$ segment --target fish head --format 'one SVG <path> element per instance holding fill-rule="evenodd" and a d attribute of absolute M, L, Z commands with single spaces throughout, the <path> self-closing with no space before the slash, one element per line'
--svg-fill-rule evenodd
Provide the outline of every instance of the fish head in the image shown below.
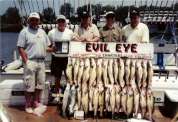
<path fill-rule="evenodd" d="M 86 67 L 90 66 L 90 62 L 89 58 L 86 58 L 85 61 L 85 67 Z"/>
<path fill-rule="evenodd" d="M 94 66 L 92 67 L 96 66 L 95 59 L 93 58 L 91 58 L 90 62 L 91 60 L 91 66 Z"/>

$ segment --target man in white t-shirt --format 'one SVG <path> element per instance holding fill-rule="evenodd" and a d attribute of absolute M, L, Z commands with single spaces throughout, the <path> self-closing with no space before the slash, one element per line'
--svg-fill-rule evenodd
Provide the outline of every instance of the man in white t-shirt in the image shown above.
<path fill-rule="evenodd" d="M 28 113 L 32 113 L 39 110 L 38 108 L 46 108 L 46 106 L 42 105 L 40 102 L 41 93 L 44 88 L 45 80 L 45 64 L 44 60 L 46 55 L 46 51 L 50 50 L 51 43 L 46 33 L 41 29 L 38 26 L 40 22 L 40 17 L 38 13 L 34 12 L 35 13 L 31 13 L 28 18 L 28 26 L 23 29 L 20 33 L 18 39 L 17 45 L 19 52 L 19 53 L 22 58 L 23 63 L 24 67 L 24 74 L 25 94 L 26 102 L 25 107 L 25 111 Z M 34 107 L 35 109 L 33 110 L 32 108 Z"/>
<path fill-rule="evenodd" d="M 71 30 L 66 27 L 66 17 L 63 15 L 58 15 L 56 21 L 58 25 L 57 28 L 55 28 L 50 31 L 49 30 L 48 36 L 53 45 L 52 44 L 53 50 L 52 56 L 51 69 L 52 76 L 53 74 L 55 77 L 55 92 L 58 93 L 59 93 L 60 87 L 60 82 L 63 70 L 65 74 L 65 72 L 67 65 L 68 61 L 68 57 L 59 57 L 57 53 L 56 52 L 56 48 L 57 50 L 56 44 L 59 42 L 68 42 L 72 40 L 75 40 L 74 32 L 73 34 L 72 30 Z"/>
<path fill-rule="evenodd" d="M 138 11 L 137 10 L 133 10 L 130 14 L 130 17 L 131 23 L 127 25 L 122 28 L 123 40 L 124 38 L 126 42 L 137 43 L 149 43 L 149 30 L 146 24 L 140 22 L 140 15 Z"/>

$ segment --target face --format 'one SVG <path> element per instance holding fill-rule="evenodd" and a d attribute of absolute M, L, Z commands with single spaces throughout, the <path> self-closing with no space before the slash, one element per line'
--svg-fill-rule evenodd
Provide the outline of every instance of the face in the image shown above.
<path fill-rule="evenodd" d="M 139 24 L 140 20 L 139 16 L 134 16 L 132 17 L 131 18 L 131 26 L 134 28 Z"/>
<path fill-rule="evenodd" d="M 85 27 L 86 27 L 90 24 L 91 18 L 89 17 L 85 17 L 81 19 L 81 24 Z"/>
<path fill-rule="evenodd" d="M 64 30 L 66 26 L 66 24 L 65 20 L 61 19 L 60 18 L 57 22 L 58 26 L 58 28 L 60 31 L 64 31 Z"/>
<path fill-rule="evenodd" d="M 40 20 L 36 18 L 29 18 L 28 23 L 31 28 L 36 29 L 37 29 L 40 22 Z"/>
<path fill-rule="evenodd" d="M 112 26 L 114 23 L 115 22 L 115 18 L 111 17 L 107 17 L 109 18 L 106 18 L 106 24 L 110 26 Z"/>

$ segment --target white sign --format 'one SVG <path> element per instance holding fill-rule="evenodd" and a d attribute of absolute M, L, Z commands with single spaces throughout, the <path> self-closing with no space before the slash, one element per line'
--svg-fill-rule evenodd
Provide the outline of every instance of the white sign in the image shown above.
<path fill-rule="evenodd" d="M 73 42 L 70 42 L 69 56 L 74 57 L 98 57 L 113 58 L 124 57 L 133 58 L 137 58 L 152 59 L 154 51 L 153 44 L 149 43 L 125 43 L 107 42 L 77 42 L 71 41 Z"/>

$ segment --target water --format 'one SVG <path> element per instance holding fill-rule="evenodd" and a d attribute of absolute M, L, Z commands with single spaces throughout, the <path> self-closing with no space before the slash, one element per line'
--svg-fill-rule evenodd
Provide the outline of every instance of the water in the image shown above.
<path fill-rule="evenodd" d="M 2 60 L 6 63 L 5 64 L 9 63 L 13 61 L 13 51 L 16 50 L 17 50 L 16 44 L 17 42 L 18 34 L 20 33 L 6 32 L 0 32 L 0 60 Z"/>

